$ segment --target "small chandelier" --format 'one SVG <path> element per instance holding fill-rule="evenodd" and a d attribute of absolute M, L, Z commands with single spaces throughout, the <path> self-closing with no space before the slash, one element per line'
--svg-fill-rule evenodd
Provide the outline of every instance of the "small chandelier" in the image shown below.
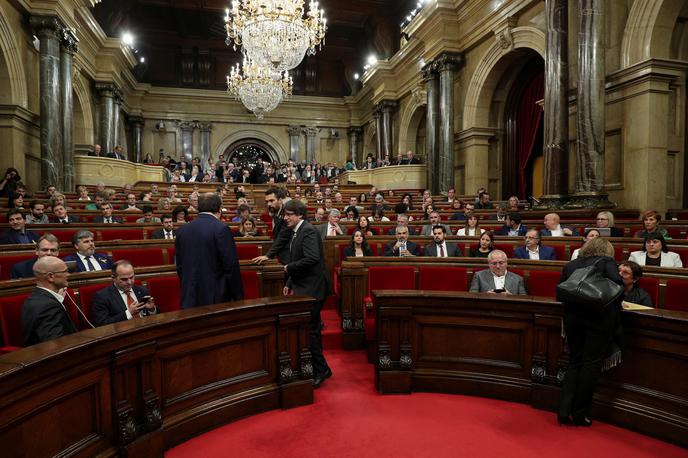
<path fill-rule="evenodd" d="M 281 72 L 272 71 L 258 65 L 249 59 L 245 59 L 243 67 L 243 76 L 238 62 L 227 78 L 228 92 L 242 102 L 259 119 L 263 118 L 264 113 L 274 110 L 281 101 L 292 94 L 293 82 L 287 71 Z"/>
<path fill-rule="evenodd" d="M 318 1 L 310 0 L 308 12 L 304 15 L 304 0 L 233 0 L 231 9 L 226 9 L 225 19 L 227 35 L 226 44 L 229 45 L 234 42 L 233 48 L 243 45 L 243 54 L 258 64 L 278 72 L 292 69 L 299 65 L 306 53 L 312 55 L 322 46 L 327 28 L 323 10 L 319 9 Z"/>

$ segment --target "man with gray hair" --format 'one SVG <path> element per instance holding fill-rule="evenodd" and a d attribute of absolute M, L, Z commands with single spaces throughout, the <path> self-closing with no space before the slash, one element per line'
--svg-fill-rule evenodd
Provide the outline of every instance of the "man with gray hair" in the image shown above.
<path fill-rule="evenodd" d="M 108 270 L 112 268 L 112 261 L 110 257 L 105 254 L 95 252 L 96 248 L 93 233 L 87 230 L 83 230 L 76 233 L 72 240 L 76 253 L 65 257 L 64 262 L 72 261 L 76 262 L 77 272 L 95 271 Z"/>
<path fill-rule="evenodd" d="M 432 211 L 429 216 L 429 224 L 423 226 L 420 236 L 433 236 L 433 228 L 438 225 L 442 225 L 445 229 L 445 233 L 450 234 L 452 233 L 450 227 L 445 224 L 441 223 L 441 217 L 438 211 Z"/>
<path fill-rule="evenodd" d="M 57 257 L 59 254 L 59 240 L 52 233 L 45 233 L 39 240 L 36 246 L 36 258 L 34 258 L 19 262 L 13 265 L 11 271 L 11 279 L 29 278 L 33 276 L 33 267 L 37 260 L 45 256 L 53 256 Z"/>
<path fill-rule="evenodd" d="M 516 274 L 507 271 L 508 262 L 506 253 L 500 250 L 492 250 L 487 257 L 489 269 L 482 270 L 474 273 L 469 292 L 501 293 L 508 294 L 526 295 L 523 278 Z"/>
<path fill-rule="evenodd" d="M 344 235 L 343 231 L 339 224 L 340 216 L 340 211 L 336 209 L 330 209 L 328 217 L 328 222 L 324 224 L 320 224 L 317 229 L 320 235 L 323 240 L 327 237 L 334 237 Z"/>

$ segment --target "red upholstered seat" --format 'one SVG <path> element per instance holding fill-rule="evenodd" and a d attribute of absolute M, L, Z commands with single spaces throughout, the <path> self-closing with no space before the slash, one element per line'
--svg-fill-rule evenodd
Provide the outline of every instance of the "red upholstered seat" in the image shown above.
<path fill-rule="evenodd" d="M 260 255 L 260 248 L 258 245 L 248 244 L 237 244 L 236 248 L 238 259 L 243 260 L 252 259 Z"/>
<path fill-rule="evenodd" d="M 419 266 L 419 289 L 439 291 L 467 291 L 468 287 L 467 282 L 467 269 L 462 267 L 447 267 L 425 266 Z"/>
<path fill-rule="evenodd" d="M 159 312 L 167 312 L 180 310 L 180 290 L 179 277 L 176 275 L 171 275 L 148 279 L 147 283 L 150 294 L 154 299 Z"/>
<path fill-rule="evenodd" d="M 14 264 L 33 258 L 36 255 L 33 253 L 26 253 L 28 254 L 12 255 L 4 255 L 0 256 L 0 280 L 6 280 L 10 279 L 11 274 L 11 270 Z"/>
<path fill-rule="evenodd" d="M 683 238 L 681 233 L 683 229 L 682 227 L 665 226 L 666 229 L 668 233 L 671 237 L 675 239 L 679 239 Z M 684 263 L 685 265 L 685 260 Z"/>
<path fill-rule="evenodd" d="M 688 311 L 688 280 L 674 279 L 668 279 L 665 294 L 664 308 L 669 310 Z"/>
<path fill-rule="evenodd" d="M 530 271 L 528 286 L 528 294 L 536 296 L 541 296 L 553 298 L 556 298 L 556 286 L 561 276 L 560 271 L 552 271 L 536 270 L 534 269 Z"/>
<path fill-rule="evenodd" d="M 688 268 L 688 248 L 673 248 L 669 250 L 678 253 L 682 261 L 684 267 Z"/>
<path fill-rule="evenodd" d="M 513 244 L 503 243 L 495 243 L 493 248 L 503 251 L 507 254 L 507 257 L 511 258 L 513 255 L 514 246 Z"/>
<path fill-rule="evenodd" d="M 565 245 L 550 245 L 554 250 L 555 252 L 556 260 L 568 260 L 567 256 L 566 255 Z"/>
<path fill-rule="evenodd" d="M 141 228 L 124 228 L 122 229 L 102 229 L 99 231 L 101 236 L 101 240 L 105 241 L 112 240 L 144 240 L 143 229 Z"/>
<path fill-rule="evenodd" d="M 113 250 L 113 261 L 125 259 L 131 262 L 134 267 L 167 265 L 169 263 L 165 261 L 164 256 L 165 248 L 138 248 L 136 249 L 121 249 Z"/>
<path fill-rule="evenodd" d="M 171 246 L 166 248 L 166 250 L 168 254 L 168 263 L 171 264 L 175 264 L 175 259 L 176 249 L 174 245 Z"/>
<path fill-rule="evenodd" d="M 243 287 L 244 299 L 256 299 L 262 297 L 258 272 L 254 270 L 241 270 L 241 276 Z"/>
<path fill-rule="evenodd" d="M 66 242 L 71 244 L 74 235 L 81 230 L 85 229 L 56 229 L 54 230 L 50 230 L 45 232 L 49 232 L 60 240 L 60 242 Z"/>
<path fill-rule="evenodd" d="M 654 307 L 657 307 L 659 300 L 659 278 L 642 277 L 638 282 L 638 286 L 647 292 L 651 299 Z"/>
<path fill-rule="evenodd" d="M 98 283 L 98 284 L 79 287 L 78 303 L 81 309 L 91 323 L 93 323 L 93 308 L 92 304 L 94 295 L 99 291 L 111 285 L 111 283 Z M 80 316 L 79 329 L 85 329 L 90 328 Z"/>
<path fill-rule="evenodd" d="M 5 347 L 23 347 L 23 339 L 21 315 L 22 306 L 29 295 L 28 293 L 3 298 L 0 302 L 0 319 L 2 322 L 3 342 Z"/>
<path fill-rule="evenodd" d="M 623 246 L 617 243 L 614 247 L 614 259 L 619 262 L 620 262 L 626 259 L 625 258 L 623 251 Z"/>
<path fill-rule="evenodd" d="M 368 295 L 364 300 L 366 304 L 372 302 L 372 291 L 379 290 L 416 289 L 414 267 L 410 266 L 373 266 L 368 268 Z M 374 309 L 364 306 L 365 316 L 365 329 L 367 340 L 374 340 L 375 330 L 375 325 L 374 320 L 375 316 Z"/>
<path fill-rule="evenodd" d="M 123 219 L 125 222 L 130 223 L 135 223 L 137 219 L 141 218 L 142 217 L 141 213 L 135 212 L 137 213 L 129 213 L 125 214 L 121 213 L 119 214 Z"/>

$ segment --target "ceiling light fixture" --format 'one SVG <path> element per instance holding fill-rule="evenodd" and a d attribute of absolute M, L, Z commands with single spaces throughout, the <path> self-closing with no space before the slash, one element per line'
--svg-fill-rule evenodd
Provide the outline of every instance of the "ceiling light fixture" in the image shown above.
<path fill-rule="evenodd" d="M 242 102 L 246 108 L 253 112 L 258 119 L 262 119 L 265 113 L 274 110 L 281 101 L 292 94 L 293 82 L 287 71 L 277 72 L 270 70 L 258 65 L 246 57 L 243 67 L 243 74 L 239 64 L 232 68 L 231 73 L 227 78 L 228 92 Z"/>

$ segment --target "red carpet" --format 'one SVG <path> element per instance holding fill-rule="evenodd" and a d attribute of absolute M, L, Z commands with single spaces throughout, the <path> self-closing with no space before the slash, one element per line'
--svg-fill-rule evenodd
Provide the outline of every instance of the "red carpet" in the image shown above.
<path fill-rule="evenodd" d="M 370 457 L 392 456 L 399 457 L 454 457 L 458 456 L 547 457 L 615 456 L 632 457 L 688 457 L 688 451 L 620 428 L 597 422 L 590 428 L 574 428 L 558 427 L 555 414 L 537 410 L 525 405 L 474 397 L 419 393 L 395 396 L 377 394 L 374 388 L 373 367 L 367 363 L 365 351 L 347 352 L 332 347 L 340 345 L 338 320 L 335 311 L 326 311 L 324 317 L 327 326 L 324 337 L 327 359 L 334 373 L 315 393 L 315 404 L 301 408 L 267 412 L 220 427 L 168 451 L 166 457 L 339 457 L 343 456 Z M 297 431 L 310 431 L 306 435 Z"/>

